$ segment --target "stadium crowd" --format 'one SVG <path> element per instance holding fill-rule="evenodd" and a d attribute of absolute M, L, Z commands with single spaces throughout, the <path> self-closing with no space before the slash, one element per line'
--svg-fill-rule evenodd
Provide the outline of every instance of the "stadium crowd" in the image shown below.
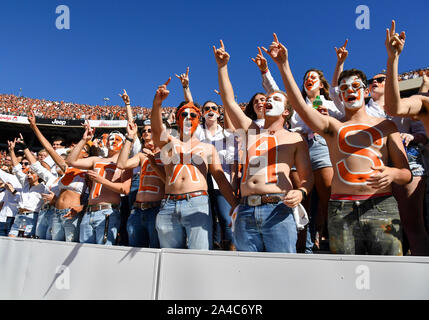
<path fill-rule="evenodd" d="M 219 91 L 223 106 L 209 100 L 200 105 L 193 98 L 190 87 L 189 69 L 177 77 L 183 87 L 184 99 L 176 108 L 163 108 L 162 104 L 169 94 L 170 78 L 156 89 L 152 109 L 131 107 L 131 101 L 126 91 L 120 94 L 126 107 L 94 107 L 5 95 L 1 96 L 0 111 L 28 117 L 29 125 L 43 147 L 36 154 L 19 133 L 8 142 L 8 150 L 1 153 L 2 160 L 0 174 L 1 188 L 0 235 L 72 242 L 157 248 L 184 248 L 200 250 L 229 250 L 263 252 L 309 253 L 327 251 L 337 254 L 408 255 L 429 256 L 427 176 L 427 155 L 429 119 L 429 80 L 422 72 L 423 82 L 419 95 L 401 99 L 399 91 L 398 61 L 405 44 L 405 33 L 397 34 L 393 23 L 386 34 L 387 70 L 368 79 L 363 71 L 343 68 L 348 56 L 347 43 L 335 49 L 337 61 L 332 81 L 328 82 L 321 70 L 311 68 L 304 74 L 302 88 L 298 87 L 289 64 L 288 51 L 275 35 L 268 49 L 261 47 L 253 60 L 260 71 L 263 90 L 254 94 L 247 104 L 237 103 L 228 73 L 230 54 L 221 40 L 219 48 L 213 46 L 213 55 L 218 67 Z M 114 131 L 99 135 L 86 121 L 80 142 L 66 145 L 63 138 L 48 140 L 38 128 L 36 117 L 75 119 L 127 119 L 126 132 Z M 279 69 L 286 91 L 281 91 L 270 72 L 264 52 Z M 146 121 L 140 131 L 135 119 Z"/>
<path fill-rule="evenodd" d="M 125 108 L 120 106 L 94 106 L 83 104 L 79 104 L 61 101 L 51 101 L 6 94 L 0 95 L 0 114 L 22 116 L 26 116 L 28 108 L 31 107 L 34 111 L 36 118 L 52 119 L 98 120 L 126 120 L 126 114 Z M 148 118 L 150 114 L 150 109 L 144 107 L 136 106 L 133 107 L 137 120 L 144 120 Z M 164 112 L 166 117 L 173 113 L 174 107 L 165 107 Z"/>

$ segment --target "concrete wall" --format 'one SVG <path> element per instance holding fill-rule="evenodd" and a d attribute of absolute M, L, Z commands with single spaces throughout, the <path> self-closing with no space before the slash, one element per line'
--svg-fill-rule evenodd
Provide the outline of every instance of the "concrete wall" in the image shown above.
<path fill-rule="evenodd" d="M 343 256 L 333 255 L 302 255 L 226 252 L 213 251 L 203 252 L 184 250 L 158 250 L 76 244 L 49 241 L 0 238 L 0 299 L 89 299 L 102 300 L 106 299 L 181 300 L 223 300 L 356 299 L 429 299 L 429 258 L 417 257 Z"/>

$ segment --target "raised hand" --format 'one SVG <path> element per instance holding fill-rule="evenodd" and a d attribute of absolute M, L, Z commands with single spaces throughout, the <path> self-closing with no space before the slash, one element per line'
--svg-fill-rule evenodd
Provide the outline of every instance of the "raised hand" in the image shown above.
<path fill-rule="evenodd" d="M 138 127 L 137 129 L 137 124 L 129 122 L 127 128 L 127 136 L 132 139 L 134 139 L 137 135 Z"/>
<path fill-rule="evenodd" d="M 346 47 L 348 43 L 348 39 L 346 39 L 344 45 L 338 49 L 335 46 L 335 49 L 337 57 L 337 62 L 340 64 L 344 64 L 344 63 L 348 56 L 348 51 L 346 48 Z"/>
<path fill-rule="evenodd" d="M 27 111 L 27 118 L 29 122 L 31 127 L 35 127 L 36 125 L 36 121 L 35 116 L 33 111 L 30 106 Z"/>
<path fill-rule="evenodd" d="M 16 143 L 19 141 L 17 141 L 18 139 L 16 138 L 12 141 L 8 141 L 8 148 L 10 152 L 14 152 L 15 146 L 16 148 Z"/>
<path fill-rule="evenodd" d="M 176 74 L 175 75 L 181 82 L 183 88 L 185 88 L 189 87 L 189 67 L 187 67 L 186 72 L 185 74 L 181 74 L 180 76 Z"/>
<path fill-rule="evenodd" d="M 217 64 L 218 64 L 218 68 L 220 68 L 227 65 L 229 61 L 230 57 L 230 55 L 225 51 L 225 47 L 223 42 L 224 41 L 220 40 L 220 48 L 216 49 L 216 48 L 217 47 L 213 46 L 213 50 Z"/>
<path fill-rule="evenodd" d="M 167 88 L 167 87 L 171 80 L 171 76 L 163 85 L 159 86 L 156 92 L 154 100 L 154 104 L 156 103 L 161 104 L 168 96 L 170 92 Z"/>
<path fill-rule="evenodd" d="M 260 47 L 258 47 L 258 52 L 259 52 L 256 58 L 252 58 L 252 61 L 256 63 L 261 72 L 265 72 L 268 71 L 268 67 L 267 60 L 263 55 Z"/>
<path fill-rule="evenodd" d="M 125 89 L 122 90 L 124 91 L 122 95 L 120 93 L 119 95 L 122 99 L 126 105 L 130 105 L 130 99 Z"/>
<path fill-rule="evenodd" d="M 386 28 L 386 39 L 385 44 L 387 51 L 388 55 L 390 58 L 394 58 L 399 57 L 399 56 L 403 50 L 405 44 L 405 40 L 406 36 L 404 31 L 401 32 L 401 34 L 396 33 L 395 28 L 396 30 L 396 24 L 395 20 L 392 20 L 392 25 L 390 30 Z"/>
<path fill-rule="evenodd" d="M 282 44 L 280 43 L 276 34 L 275 32 L 273 35 L 274 40 L 270 46 L 268 51 L 265 47 L 261 47 L 277 64 L 281 64 L 285 63 L 288 59 L 288 51 L 286 47 Z"/>
<path fill-rule="evenodd" d="M 91 127 L 88 120 L 84 124 L 85 131 L 82 139 L 88 141 L 92 140 L 94 136 L 95 130 L 91 128 Z"/>

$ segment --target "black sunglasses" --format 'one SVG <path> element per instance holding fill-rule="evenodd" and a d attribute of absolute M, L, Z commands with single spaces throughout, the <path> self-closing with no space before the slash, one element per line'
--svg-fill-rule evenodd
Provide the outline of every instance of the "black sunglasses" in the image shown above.
<path fill-rule="evenodd" d="M 143 129 L 142 132 L 143 134 L 147 132 L 147 133 L 151 133 L 151 129 L 146 129 L 148 130 Z"/>
<path fill-rule="evenodd" d="M 204 106 L 204 111 L 206 112 L 210 110 L 212 110 L 216 112 L 217 110 L 218 112 L 218 107 L 216 106 L 206 106 L 205 108 Z"/>
<path fill-rule="evenodd" d="M 386 79 L 386 77 L 377 77 L 379 78 L 374 78 L 369 80 L 368 83 L 371 84 L 375 82 L 373 81 L 379 82 L 377 83 L 381 83 L 385 81 Z"/>
<path fill-rule="evenodd" d="M 194 119 L 197 118 L 197 114 L 195 113 L 190 113 L 190 117 Z M 188 116 L 188 112 L 182 112 L 182 114 L 181 114 L 183 118 L 186 118 Z"/>
<path fill-rule="evenodd" d="M 29 164 L 29 162 L 22 162 L 21 165 L 26 166 L 30 165 Z"/>

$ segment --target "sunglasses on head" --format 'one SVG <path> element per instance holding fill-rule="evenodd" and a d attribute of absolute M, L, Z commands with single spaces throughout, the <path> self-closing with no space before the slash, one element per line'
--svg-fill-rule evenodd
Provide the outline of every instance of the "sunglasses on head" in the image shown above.
<path fill-rule="evenodd" d="M 146 129 L 148 130 L 144 129 L 142 131 L 143 134 L 147 133 L 151 133 L 151 129 Z"/>
<path fill-rule="evenodd" d="M 204 106 L 204 111 L 206 112 L 212 110 L 216 112 L 217 110 L 218 112 L 218 107 L 216 106 L 206 106 L 205 108 Z"/>
<path fill-rule="evenodd" d="M 386 79 L 386 77 L 377 77 L 379 78 L 374 78 L 369 80 L 368 82 L 369 84 L 373 84 L 376 80 L 377 83 L 381 83 L 385 81 Z"/>
<path fill-rule="evenodd" d="M 197 118 L 198 115 L 195 113 L 191 112 L 190 115 L 191 118 L 193 119 Z M 182 112 L 181 116 L 184 118 L 186 118 L 188 116 L 188 112 Z"/>

